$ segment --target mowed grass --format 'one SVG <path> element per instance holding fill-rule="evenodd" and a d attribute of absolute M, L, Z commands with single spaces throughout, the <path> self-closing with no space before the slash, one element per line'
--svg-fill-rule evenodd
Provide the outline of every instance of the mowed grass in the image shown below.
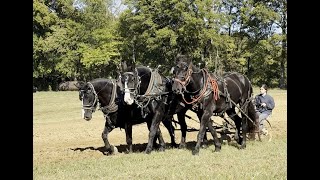
<path fill-rule="evenodd" d="M 224 143 L 220 152 L 215 152 L 212 143 L 207 149 L 201 149 L 199 156 L 193 156 L 191 152 L 196 140 L 197 132 L 191 132 L 187 134 L 188 148 L 184 149 L 167 148 L 164 152 L 153 151 L 148 155 L 143 153 L 148 137 L 148 132 L 146 124 L 134 126 L 133 133 L 134 153 L 128 154 L 123 150 L 126 144 L 124 130 L 116 129 L 109 134 L 110 142 L 118 148 L 120 153 L 113 156 L 104 156 L 101 151 L 103 145 L 101 134 L 104 124 L 104 120 L 101 111 L 94 112 L 92 121 L 86 121 L 81 118 L 81 103 L 78 98 L 78 92 L 38 92 L 33 94 L 33 112 L 34 116 L 33 139 L 34 154 L 33 161 L 33 171 L 34 179 L 158 179 L 287 179 L 287 90 L 270 89 L 268 93 L 274 97 L 276 105 L 271 119 L 273 138 L 271 142 L 248 141 L 246 150 L 239 150 L 233 145 Z M 166 143 L 171 143 L 167 130 L 160 125 Z M 187 119 L 187 124 L 198 129 L 200 124 Z M 176 131 L 176 142 L 179 143 L 181 135 L 180 131 Z M 255 95 L 259 92 L 258 88 L 254 88 Z M 213 139 L 209 133 L 208 138 Z"/>

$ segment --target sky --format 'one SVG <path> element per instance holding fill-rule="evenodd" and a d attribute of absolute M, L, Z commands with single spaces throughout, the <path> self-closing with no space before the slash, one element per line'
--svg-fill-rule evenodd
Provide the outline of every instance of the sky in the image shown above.
<path fill-rule="evenodd" d="M 118 15 L 128 7 L 126 6 L 121 2 L 124 0 L 114 0 L 114 8 L 111 9 L 111 12 L 114 14 Z"/>

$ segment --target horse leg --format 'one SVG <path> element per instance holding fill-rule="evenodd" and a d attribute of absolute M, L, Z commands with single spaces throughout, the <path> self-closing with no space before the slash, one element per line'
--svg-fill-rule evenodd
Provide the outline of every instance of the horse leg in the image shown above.
<path fill-rule="evenodd" d="M 103 153 L 106 155 L 110 155 L 108 154 L 113 155 L 115 151 L 114 147 L 115 148 L 117 148 L 111 145 L 110 144 L 108 140 L 108 134 L 113 130 L 111 129 L 106 125 L 108 124 L 106 124 L 102 133 L 102 138 L 104 142 L 106 151 L 108 153 Z"/>
<path fill-rule="evenodd" d="M 158 148 L 157 143 L 157 139 L 158 141 L 158 138 L 160 143 L 159 133 L 157 130 L 155 137 L 153 141 L 153 148 Z M 147 125 L 149 131 L 150 133 L 151 122 L 149 121 L 148 120 Z"/>
<path fill-rule="evenodd" d="M 236 129 L 235 135 L 235 139 L 239 145 L 240 144 L 242 143 L 242 139 L 243 139 L 241 136 L 241 125 L 242 123 L 241 118 L 236 115 L 238 117 L 234 117 L 234 119 L 233 119 L 235 123 Z"/>
<path fill-rule="evenodd" d="M 237 142 L 240 146 L 239 149 L 243 149 L 246 148 L 246 139 L 247 123 L 247 119 L 245 118 L 240 118 L 240 117 L 236 115 L 235 117 L 234 115 L 234 120 L 236 127 L 236 131 L 235 138 Z M 242 125 L 242 133 L 239 132 L 241 132 L 240 129 L 241 131 L 241 127 Z M 236 138 L 237 136 L 237 140 Z"/>
<path fill-rule="evenodd" d="M 181 139 L 179 147 L 179 149 L 183 149 L 186 148 L 186 137 L 187 127 L 185 119 L 185 114 L 187 110 L 185 107 L 184 109 L 177 113 L 178 122 L 179 122 L 181 130 Z"/>
<path fill-rule="evenodd" d="M 217 133 L 215 129 L 212 124 L 212 121 L 209 120 L 208 123 L 208 128 L 210 131 L 213 137 L 215 145 L 215 152 L 219 152 L 221 149 L 221 144 L 217 135 Z"/>
<path fill-rule="evenodd" d="M 205 132 L 203 140 L 202 145 L 203 148 L 207 148 L 208 146 L 207 132 L 206 134 Z M 198 119 L 201 120 L 201 118 L 203 114 L 203 110 L 201 109 L 199 109 L 196 114 L 197 114 Z"/>
<path fill-rule="evenodd" d="M 126 139 L 127 144 L 129 147 L 129 153 L 130 153 L 134 152 L 132 150 L 132 125 L 131 123 L 127 123 L 126 121 L 125 125 Z"/>
<path fill-rule="evenodd" d="M 249 119 L 242 113 L 241 112 L 242 122 L 242 141 L 239 148 L 241 149 L 245 149 L 246 147 L 246 141 L 247 137 L 246 135 L 249 129 L 248 122 Z M 256 113 L 254 111 L 254 107 L 252 103 L 253 102 L 249 102 L 246 113 L 249 114 L 250 119 L 254 121 L 251 126 L 250 128 L 253 129 L 252 131 L 251 129 L 251 133 L 255 131 L 254 130 L 257 129 L 252 127 L 252 126 L 256 126 L 258 124 L 257 122 L 257 118 L 258 120 Z M 260 140 L 260 135 L 259 138 Z"/>
<path fill-rule="evenodd" d="M 160 147 L 159 146 L 159 151 L 165 151 L 165 142 L 162 135 L 160 128 L 158 128 L 156 135 L 158 136 Z"/>
<path fill-rule="evenodd" d="M 231 109 L 226 110 L 227 115 L 234 121 L 236 127 L 235 131 L 234 138 L 239 145 L 241 140 L 240 133 L 241 123 L 241 119 L 236 118 L 238 117 L 238 116 L 235 111 L 235 108 L 231 108 Z"/>
<path fill-rule="evenodd" d="M 261 139 L 259 131 L 259 117 L 255 110 L 254 104 L 251 102 L 249 102 L 248 109 L 248 115 L 253 121 L 250 128 L 250 125 L 249 128 L 249 133 L 251 133 L 251 136 L 254 141 L 255 139 L 255 135 L 257 132 L 258 136 L 258 138 L 261 142 Z"/>
<path fill-rule="evenodd" d="M 192 152 L 193 155 L 199 155 L 200 145 L 201 147 L 201 142 L 203 141 L 204 135 L 206 132 L 206 128 L 208 125 L 209 119 L 212 115 L 212 112 L 211 112 L 207 110 L 205 111 L 204 111 L 203 115 L 200 121 L 200 127 L 199 132 L 197 136 L 197 142 L 195 147 L 193 151 Z"/>
<path fill-rule="evenodd" d="M 176 142 L 175 141 L 175 134 L 174 132 L 175 130 L 170 120 L 168 119 L 164 119 L 162 122 L 166 128 L 167 128 L 171 138 L 171 146 L 176 148 L 177 146 Z M 174 117 L 170 116 L 170 119 Z"/>
<path fill-rule="evenodd" d="M 245 116 L 246 115 L 242 115 L 242 140 L 239 148 L 241 149 L 245 149 L 246 147 L 246 135 L 248 127 L 247 124 L 247 118 L 243 116 Z"/>
<path fill-rule="evenodd" d="M 146 154 L 150 154 L 152 150 L 153 146 L 153 142 L 156 134 L 159 129 L 159 125 L 161 120 L 161 114 L 164 114 L 164 112 L 159 112 L 159 110 L 157 110 L 154 114 L 154 116 L 153 116 L 151 125 L 149 133 L 149 138 L 147 146 L 145 152 Z M 160 142 L 160 146 L 163 146 L 164 148 L 164 142 Z M 161 134 L 158 135 L 161 136 Z"/>

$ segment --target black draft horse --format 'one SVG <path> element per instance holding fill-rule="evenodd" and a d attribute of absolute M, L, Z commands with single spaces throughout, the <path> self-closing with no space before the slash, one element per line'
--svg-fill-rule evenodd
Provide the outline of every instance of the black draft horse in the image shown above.
<path fill-rule="evenodd" d="M 200 107 L 196 111 L 192 109 L 191 105 L 183 103 L 180 99 L 178 94 L 174 94 L 172 90 L 172 82 L 169 78 L 162 75 L 156 70 L 152 70 L 151 68 L 141 65 L 137 66 L 137 67 L 133 64 L 129 66 L 124 62 L 122 62 L 122 75 L 120 75 L 121 80 L 121 84 L 119 84 L 125 94 L 124 96 L 124 102 L 128 105 L 138 105 L 141 109 L 141 113 L 151 113 L 154 117 L 151 128 L 157 129 L 162 118 L 168 119 L 172 119 L 174 114 L 177 114 L 178 121 L 181 128 L 181 140 L 179 146 L 180 149 L 186 148 L 186 138 L 187 126 L 185 118 L 186 113 L 189 109 L 195 112 L 200 120 L 202 116 L 203 111 Z M 150 153 L 152 149 L 151 143 L 154 135 L 150 127 L 149 142 L 145 152 Z M 203 140 L 203 145 L 205 148 L 208 144 L 207 138 L 205 133 Z M 212 133 L 212 128 L 208 128 Z"/>
<path fill-rule="evenodd" d="M 164 76 L 157 71 L 157 69 L 153 70 L 148 67 L 140 65 L 136 67 L 134 63 L 129 66 L 124 62 L 122 62 L 122 74 L 120 75 L 121 81 L 121 86 L 124 92 L 124 102 L 128 105 L 137 105 L 141 110 L 141 114 L 146 115 L 152 115 L 152 121 L 150 129 L 149 136 L 148 144 L 146 148 L 145 153 L 147 154 L 151 153 L 153 146 L 153 142 L 157 129 L 159 129 L 159 124 L 161 120 L 166 119 L 171 116 L 175 113 L 176 103 L 173 108 L 173 102 L 172 83 L 170 79 Z M 181 111 L 178 115 L 179 121 L 184 122 L 185 129 L 187 127 L 184 120 L 185 112 Z M 165 150 L 164 143 L 160 144 L 161 150 Z M 180 147 L 185 147 L 185 143 L 180 145 Z"/>
<path fill-rule="evenodd" d="M 132 153 L 132 125 L 139 124 L 147 121 L 148 128 L 150 128 L 152 116 L 141 117 L 140 109 L 134 108 L 130 108 L 121 101 L 123 94 L 120 89 L 116 80 L 112 79 L 107 79 L 99 78 L 93 80 L 89 82 L 78 82 L 77 86 L 79 90 L 79 98 L 82 102 L 83 118 L 88 121 L 92 119 L 92 114 L 96 109 L 99 103 L 100 108 L 103 113 L 106 120 L 104 129 L 102 133 L 102 138 L 104 142 L 107 153 L 107 155 L 114 154 L 114 146 L 110 145 L 108 139 L 108 135 L 115 127 L 124 128 L 126 133 L 126 141 L 129 148 L 129 152 Z M 171 137 L 171 145 L 176 146 L 174 134 L 174 129 L 172 125 L 170 120 L 163 119 L 163 123 L 168 130 Z M 157 130 L 157 137 L 162 144 L 164 140 Z M 156 141 L 155 138 L 154 145 Z"/>
<path fill-rule="evenodd" d="M 225 112 L 235 123 L 237 129 L 235 134 L 240 149 L 246 148 L 246 134 L 248 129 L 251 134 L 255 132 L 258 125 L 258 118 L 255 113 L 254 106 L 251 99 L 253 91 L 251 83 L 247 77 L 237 72 L 228 72 L 222 75 L 224 77 L 218 77 L 210 73 L 205 69 L 200 69 L 194 66 L 190 58 L 184 55 L 178 55 L 176 59 L 176 65 L 174 68 L 174 81 L 171 89 L 177 94 L 181 94 L 186 104 L 200 104 L 203 109 L 203 114 L 200 121 L 200 127 L 195 148 L 192 153 L 194 154 L 199 154 L 200 143 L 203 139 L 207 127 L 209 128 L 214 139 L 216 151 L 220 150 L 221 146 L 215 130 L 210 122 L 210 117 L 215 113 L 222 114 Z M 235 108 L 237 104 L 240 105 L 241 117 L 237 115 Z M 192 96 L 192 98 L 189 102 L 184 96 Z M 241 125 L 242 127 L 242 138 L 240 135 Z M 247 114 L 251 120 L 248 122 Z"/>

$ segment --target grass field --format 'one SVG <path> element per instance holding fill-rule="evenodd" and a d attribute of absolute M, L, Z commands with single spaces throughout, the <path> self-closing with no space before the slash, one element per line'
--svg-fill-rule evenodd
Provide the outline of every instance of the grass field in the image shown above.
<path fill-rule="evenodd" d="M 249 141 L 245 150 L 239 150 L 234 145 L 223 144 L 220 153 L 213 152 L 215 146 L 211 145 L 205 149 L 201 149 L 199 156 L 193 156 L 191 151 L 195 144 L 197 132 L 191 132 L 187 134 L 188 149 L 172 149 L 168 147 L 164 152 L 153 151 L 149 156 L 143 153 L 148 137 L 148 131 L 145 123 L 133 127 L 133 145 L 134 153 L 130 154 L 126 153 L 125 133 L 123 129 L 114 129 L 109 136 L 110 142 L 118 148 L 119 153 L 113 156 L 106 156 L 101 152 L 104 146 L 101 136 L 104 125 L 103 113 L 96 110 L 91 121 L 86 121 L 81 118 L 81 103 L 78 98 L 78 92 L 73 91 L 65 92 L 38 92 L 33 94 L 33 178 L 41 180 L 52 179 L 164 179 L 287 179 L 287 90 L 270 89 L 268 93 L 273 96 L 276 104 L 271 120 L 273 137 L 271 142 Z M 170 144 L 170 137 L 167 130 L 161 125 L 162 133 L 166 142 Z M 199 129 L 199 123 L 187 119 L 187 125 Z M 179 143 L 181 135 L 180 131 L 176 131 L 176 142 Z M 258 94 L 258 87 L 253 91 Z M 188 114 L 196 118 L 192 112 Z M 209 133 L 208 138 L 213 139 Z"/>

